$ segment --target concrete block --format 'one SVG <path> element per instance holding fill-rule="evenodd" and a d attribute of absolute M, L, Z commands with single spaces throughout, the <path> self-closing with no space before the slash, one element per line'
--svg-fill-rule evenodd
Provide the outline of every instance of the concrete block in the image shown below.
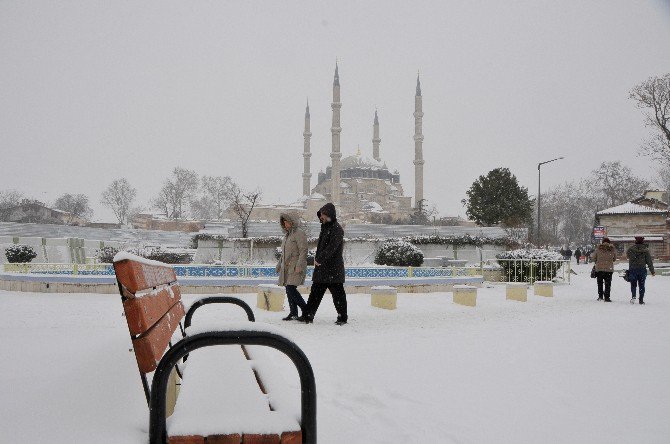
<path fill-rule="evenodd" d="M 537 296 L 549 297 L 553 297 L 553 282 L 549 281 L 536 281 L 534 284 L 534 294 Z"/>
<path fill-rule="evenodd" d="M 527 302 L 527 296 L 528 284 L 524 283 L 506 283 L 506 300 L 513 300 L 523 302 Z"/>
<path fill-rule="evenodd" d="M 397 307 L 397 289 L 393 287 L 387 286 L 375 286 L 370 288 L 371 300 L 371 306 L 391 310 L 395 310 Z"/>
<path fill-rule="evenodd" d="M 457 304 L 468 306 L 476 306 L 477 292 L 477 287 L 469 285 L 454 285 L 453 294 L 453 302 Z"/>
<path fill-rule="evenodd" d="M 260 284 L 257 289 L 257 308 L 264 310 L 277 312 L 283 310 L 283 306 L 285 295 L 285 291 L 284 287 L 268 284 Z"/>

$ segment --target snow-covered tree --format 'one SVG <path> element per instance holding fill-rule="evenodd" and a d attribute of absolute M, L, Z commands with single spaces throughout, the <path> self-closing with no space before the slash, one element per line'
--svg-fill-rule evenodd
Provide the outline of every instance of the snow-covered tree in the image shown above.
<path fill-rule="evenodd" d="M 154 208 L 164 211 L 168 218 L 175 220 L 185 219 L 187 216 L 186 210 L 191 203 L 196 197 L 199 186 L 199 179 L 197 173 L 193 171 L 179 167 L 175 167 L 172 172 L 172 176 L 165 181 L 158 195 L 152 202 Z"/>
<path fill-rule="evenodd" d="M 89 198 L 83 194 L 77 194 L 75 195 L 67 193 L 62 195 L 55 201 L 54 206 L 55 208 L 69 213 L 66 223 L 68 224 L 72 224 L 76 218 L 88 219 L 92 216 L 93 212 L 89 205 Z"/>
<path fill-rule="evenodd" d="M 137 193 L 137 190 L 131 186 L 127 179 L 124 178 L 113 181 L 102 194 L 101 203 L 112 210 L 120 224 L 124 224 L 128 223 L 129 218 L 131 211 L 132 205 Z"/>
<path fill-rule="evenodd" d="M 637 85 L 631 91 L 629 97 L 636 102 L 637 107 L 645 111 L 645 124 L 655 129 L 654 135 L 641 146 L 641 151 L 655 159 L 670 163 L 670 73 L 657 77 L 651 77 Z"/>

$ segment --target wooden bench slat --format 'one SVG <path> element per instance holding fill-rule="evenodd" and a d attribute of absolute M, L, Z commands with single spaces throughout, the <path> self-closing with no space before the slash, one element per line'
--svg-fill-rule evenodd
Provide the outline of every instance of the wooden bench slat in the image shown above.
<path fill-rule="evenodd" d="M 146 264 L 136 261 L 124 260 L 114 263 L 115 272 L 119 282 L 131 292 L 136 293 L 143 290 L 151 289 L 158 286 L 171 283 L 177 280 L 174 269 L 168 265 L 163 266 Z"/>
<path fill-rule="evenodd" d="M 302 444 L 302 432 L 300 431 L 297 431 L 293 432 L 283 432 L 280 438 L 281 440 L 281 444 Z"/>
<path fill-rule="evenodd" d="M 276 434 L 244 434 L 242 440 L 242 444 L 280 444 L 280 436 Z"/>
<path fill-rule="evenodd" d="M 211 435 L 207 437 L 207 444 L 240 444 L 243 437 L 239 434 L 233 434 L 231 435 Z"/>
<path fill-rule="evenodd" d="M 205 444 L 205 436 L 193 435 L 191 436 L 187 436 L 169 437 L 168 442 L 171 444 Z"/>
<path fill-rule="evenodd" d="M 179 285 L 174 285 L 169 287 L 165 287 L 156 292 L 125 300 L 123 304 L 130 334 L 134 336 L 140 335 L 148 330 L 165 315 L 173 305 L 181 300 L 181 294 Z"/>
<path fill-rule="evenodd" d="M 133 339 L 133 344 L 140 371 L 144 373 L 148 373 L 152 371 L 157 367 L 157 363 L 162 357 L 180 320 L 185 316 L 184 308 L 181 302 L 177 302 L 153 327 L 138 338 Z"/>

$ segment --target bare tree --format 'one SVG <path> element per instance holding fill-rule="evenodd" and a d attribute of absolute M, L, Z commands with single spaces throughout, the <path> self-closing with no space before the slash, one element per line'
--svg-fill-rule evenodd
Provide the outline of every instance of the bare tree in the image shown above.
<path fill-rule="evenodd" d="M 670 72 L 660 77 L 651 77 L 634 87 L 631 91 L 629 97 L 635 101 L 638 108 L 644 110 L 645 114 L 645 124 L 658 130 L 651 138 L 647 140 L 641 148 L 641 152 L 655 159 L 670 163 Z"/>
<path fill-rule="evenodd" d="M 77 194 L 75 195 L 67 193 L 62 195 L 55 201 L 54 206 L 55 208 L 69 213 L 66 223 L 69 225 L 73 223 L 76 218 L 88 219 L 92 216 L 93 212 L 89 205 L 89 200 L 87 196 L 83 194 Z"/>
<path fill-rule="evenodd" d="M 231 208 L 237 217 L 240 223 L 242 231 L 242 237 L 244 238 L 248 237 L 248 223 L 254 207 L 259 203 L 261 196 L 261 190 L 247 191 L 242 190 L 239 186 L 235 185 L 232 194 Z"/>
<path fill-rule="evenodd" d="M 187 215 L 185 211 L 187 207 L 195 198 L 199 185 L 199 181 L 197 173 L 193 171 L 179 167 L 173 169 L 171 178 L 167 179 L 164 183 L 158 195 L 152 202 L 153 207 L 164 211 L 168 218 L 175 220 L 185 219 Z"/>
<path fill-rule="evenodd" d="M 597 210 L 603 209 L 606 206 L 614 206 L 622 204 L 630 200 L 643 194 L 645 190 L 649 188 L 649 182 L 643 179 L 635 177 L 629 167 L 622 166 L 620 161 L 603 162 L 598 169 L 593 170 L 590 184 L 600 195 L 601 200 L 596 202 Z"/>
<path fill-rule="evenodd" d="M 209 220 L 219 220 L 223 219 L 226 208 L 230 205 L 235 189 L 235 185 L 230 177 L 216 176 L 202 176 L 202 193 L 200 197 L 192 202 L 191 207 L 192 212 L 199 218 Z"/>
<path fill-rule="evenodd" d="M 15 190 L 2 190 L 0 193 L 0 209 L 4 209 L 12 207 L 19 205 L 24 197 L 23 193 Z"/>
<path fill-rule="evenodd" d="M 101 203 L 112 210 L 120 224 L 124 224 L 128 223 L 132 204 L 137 194 L 137 190 L 131 186 L 129 182 L 124 178 L 113 181 L 102 194 Z"/>

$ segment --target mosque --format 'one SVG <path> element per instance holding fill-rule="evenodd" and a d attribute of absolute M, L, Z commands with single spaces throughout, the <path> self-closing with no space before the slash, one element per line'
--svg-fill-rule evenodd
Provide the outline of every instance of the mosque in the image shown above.
<path fill-rule="evenodd" d="M 339 67 L 336 63 L 333 85 L 332 115 L 331 138 L 332 136 L 331 164 L 327 166 L 325 172 L 318 173 L 316 186 L 311 186 L 311 170 L 310 159 L 312 155 L 310 143 L 311 135 L 309 102 L 306 107 L 303 136 L 304 140 L 302 186 L 302 198 L 288 206 L 274 205 L 262 205 L 253 210 L 252 219 L 278 220 L 278 214 L 282 211 L 292 210 L 304 214 L 313 214 L 328 201 L 334 203 L 338 211 L 338 217 L 344 220 L 379 221 L 381 215 L 394 220 L 405 220 L 420 207 L 423 200 L 423 146 L 422 120 L 423 116 L 420 80 L 417 75 L 414 118 L 415 122 L 414 144 L 415 188 L 414 205 L 411 196 L 406 196 L 397 170 L 391 171 L 380 156 L 380 128 L 378 115 L 375 109 L 373 125 L 372 158 L 362 155 L 359 147 L 357 154 L 342 158 L 340 147 L 340 113 L 342 105 L 340 93 Z"/>

